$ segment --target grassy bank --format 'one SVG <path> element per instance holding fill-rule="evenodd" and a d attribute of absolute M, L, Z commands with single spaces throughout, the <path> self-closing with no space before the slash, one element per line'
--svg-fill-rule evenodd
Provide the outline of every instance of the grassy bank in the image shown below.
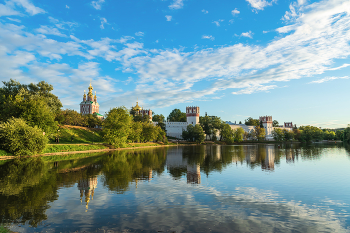
<path fill-rule="evenodd" d="M 59 144 L 57 145 L 47 145 L 47 146 L 42 153 L 42 154 L 49 153 L 65 152 L 72 151 L 83 151 L 94 150 L 107 149 L 109 148 L 103 145 L 69 145 Z"/>
<path fill-rule="evenodd" d="M 55 143 L 55 139 L 57 135 L 59 138 L 59 143 L 93 143 L 91 142 L 98 143 L 103 143 L 102 130 L 100 129 L 76 126 L 67 126 L 65 125 L 60 127 L 56 134 L 48 135 L 50 139 L 50 143 Z"/>
<path fill-rule="evenodd" d="M 11 231 L 1 225 L 0 226 L 0 233 L 10 233 Z"/>

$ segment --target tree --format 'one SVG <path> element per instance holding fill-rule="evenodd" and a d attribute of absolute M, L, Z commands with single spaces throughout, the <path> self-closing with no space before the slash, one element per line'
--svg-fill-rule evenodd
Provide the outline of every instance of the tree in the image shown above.
<path fill-rule="evenodd" d="M 274 120 L 272 124 L 273 127 L 279 127 L 279 122 L 276 120 Z"/>
<path fill-rule="evenodd" d="M 239 120 L 239 124 L 242 124 L 241 120 L 240 122 Z"/>
<path fill-rule="evenodd" d="M 216 139 L 217 132 L 222 130 L 222 128 L 224 124 L 222 120 L 219 117 L 215 116 L 203 116 L 205 117 L 200 117 L 199 122 L 204 131 L 206 135 L 209 135 L 211 141 L 212 140 L 214 139 L 214 136 Z"/>
<path fill-rule="evenodd" d="M 197 124 L 194 126 L 191 124 L 187 126 L 187 129 L 183 131 L 182 136 L 183 139 L 189 141 L 200 143 L 204 142 L 205 136 L 204 131 L 203 133 L 203 128 L 198 124 Z"/>
<path fill-rule="evenodd" d="M 234 138 L 233 136 L 234 132 L 231 128 L 230 125 L 226 124 L 223 124 L 222 129 L 220 131 L 220 135 L 221 137 L 226 143 L 231 144 L 234 142 Z"/>
<path fill-rule="evenodd" d="M 283 129 L 283 138 L 286 142 L 287 141 L 293 140 L 294 136 L 294 135 L 293 131 L 288 131 L 290 130 Z"/>
<path fill-rule="evenodd" d="M 165 130 L 165 122 L 164 124 L 165 118 L 162 114 L 158 115 L 157 114 L 153 116 L 153 122 L 158 122 L 158 127 L 159 125 L 161 129 L 164 130 Z"/>
<path fill-rule="evenodd" d="M 264 139 L 266 134 L 265 131 L 266 130 L 262 127 L 261 127 L 258 125 L 257 127 L 256 125 L 254 130 L 256 139 L 260 141 Z"/>
<path fill-rule="evenodd" d="M 110 110 L 107 114 L 105 119 L 103 122 L 103 132 L 104 138 L 108 143 L 117 147 L 125 147 L 127 142 L 128 137 L 131 131 L 132 121 L 132 116 L 130 115 L 128 110 L 124 107 L 120 107 L 118 108 L 114 108 Z"/>
<path fill-rule="evenodd" d="M 4 102 L 3 100 L 9 97 L 15 98 L 14 97 L 21 93 L 26 93 L 26 97 L 31 96 L 38 96 L 42 97 L 45 101 L 51 112 L 55 114 L 59 111 L 62 106 L 61 102 L 56 95 L 52 94 L 53 86 L 49 84 L 44 81 L 42 81 L 36 84 L 30 83 L 32 84 L 27 85 L 21 84 L 18 82 L 12 79 L 9 80 L 11 81 L 7 82 L 3 81 L 3 86 L 0 90 L 0 102 Z M 2 107 L 1 105 L 0 108 Z"/>
<path fill-rule="evenodd" d="M 254 119 L 251 117 L 247 118 L 245 121 L 245 125 L 256 126 L 258 126 L 260 123 L 259 119 Z"/>
<path fill-rule="evenodd" d="M 175 109 L 169 114 L 168 119 L 171 122 L 186 122 L 187 120 L 186 113 L 181 112 L 181 110 L 177 109 Z"/>
<path fill-rule="evenodd" d="M 277 128 L 276 128 L 272 131 L 272 135 L 275 141 L 282 141 L 283 139 L 283 135 L 284 137 L 282 130 L 283 129 Z"/>
<path fill-rule="evenodd" d="M 6 151 L 16 156 L 19 155 L 33 155 L 41 152 L 45 147 L 48 141 L 47 137 L 43 135 L 43 131 L 36 126 L 32 127 L 27 124 L 23 119 L 17 118 L 12 118 L 7 121 L 0 124 L 0 147 Z"/>
<path fill-rule="evenodd" d="M 299 128 L 300 132 L 300 136 L 299 140 L 305 142 L 309 142 L 315 140 L 322 140 L 323 136 L 323 131 L 317 127 L 311 126 L 300 126 Z"/>
<path fill-rule="evenodd" d="M 158 135 L 158 131 L 156 127 L 152 123 L 148 122 L 143 122 L 145 123 L 142 123 L 143 128 L 142 129 L 142 138 L 144 142 L 153 141 L 155 141 L 157 139 Z"/>
<path fill-rule="evenodd" d="M 237 142 L 242 142 L 244 137 L 245 133 L 244 129 L 240 127 L 241 128 L 237 128 L 234 132 L 234 141 Z"/>

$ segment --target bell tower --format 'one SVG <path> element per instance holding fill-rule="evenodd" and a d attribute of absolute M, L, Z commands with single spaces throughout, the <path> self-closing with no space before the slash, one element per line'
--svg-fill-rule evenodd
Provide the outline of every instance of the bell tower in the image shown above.
<path fill-rule="evenodd" d="M 199 107 L 195 106 L 191 106 L 193 107 L 186 107 L 186 114 L 188 126 L 190 124 L 195 125 L 199 123 L 199 117 L 200 111 Z"/>

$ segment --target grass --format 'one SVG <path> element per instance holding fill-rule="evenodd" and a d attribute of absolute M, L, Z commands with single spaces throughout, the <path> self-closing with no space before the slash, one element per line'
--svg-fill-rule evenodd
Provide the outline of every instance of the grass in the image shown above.
<path fill-rule="evenodd" d="M 103 130 L 99 129 L 84 127 L 76 127 L 60 126 L 59 130 L 56 134 L 48 135 L 50 139 L 50 143 L 55 143 L 55 140 L 56 136 L 59 136 L 59 143 L 93 143 L 91 142 L 98 143 L 103 143 L 102 131 Z"/>
<path fill-rule="evenodd" d="M 67 152 L 70 151 L 83 151 L 94 150 L 105 149 L 109 149 L 106 146 L 97 144 L 95 145 L 69 145 L 59 144 L 57 145 L 47 145 L 47 146 L 42 152 L 42 154 L 47 153 Z"/>
<path fill-rule="evenodd" d="M 146 143 L 129 143 L 130 147 L 135 147 L 135 148 L 139 147 L 154 146 L 169 145 L 176 145 L 176 143 L 166 143 L 168 144 L 161 143 L 157 143 L 150 142 Z"/>
<path fill-rule="evenodd" d="M 10 233 L 11 231 L 1 225 L 0 226 L 0 233 Z"/>
<path fill-rule="evenodd" d="M 3 150 L 0 150 L 0 156 L 11 156 L 11 154 Z"/>

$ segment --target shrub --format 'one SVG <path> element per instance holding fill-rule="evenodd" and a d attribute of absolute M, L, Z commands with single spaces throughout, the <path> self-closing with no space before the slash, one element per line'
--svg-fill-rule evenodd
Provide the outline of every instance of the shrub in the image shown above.
<path fill-rule="evenodd" d="M 17 118 L 12 118 L 5 122 L 0 124 L 0 147 L 6 151 L 16 156 L 21 155 L 33 155 L 41 152 L 45 147 L 48 141 L 47 137 L 43 135 L 43 131 L 36 126 L 34 127 L 29 126 L 23 119 Z"/>

